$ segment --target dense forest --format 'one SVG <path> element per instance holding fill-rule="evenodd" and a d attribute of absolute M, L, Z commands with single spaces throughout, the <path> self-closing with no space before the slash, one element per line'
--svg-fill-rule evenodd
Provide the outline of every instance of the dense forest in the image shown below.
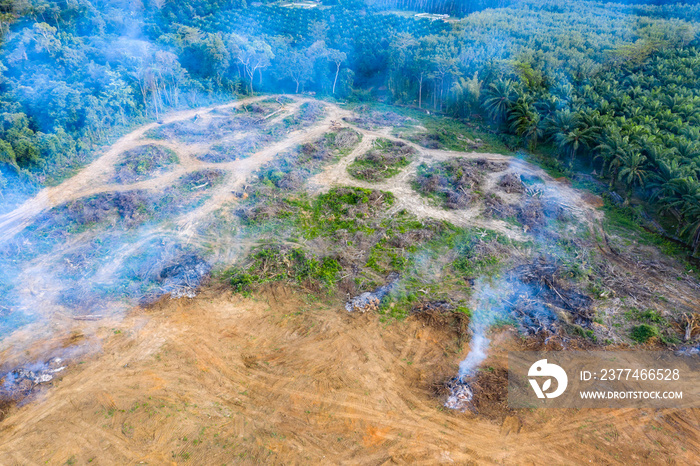
<path fill-rule="evenodd" d="M 8 207 L 23 193 L 66 176 L 92 158 L 101 145 L 134 125 L 159 118 L 166 110 L 231 99 L 235 96 L 262 92 L 309 93 L 350 101 L 381 101 L 465 119 L 485 119 L 514 151 L 519 147 L 556 156 L 565 171 L 584 166 L 623 196 L 625 205 L 635 199 L 650 206 L 697 255 L 700 245 L 700 46 L 697 40 L 700 6 L 691 3 L 657 2 L 620 3 L 481 0 L 472 2 L 332 0 L 301 9 L 285 3 L 250 3 L 241 0 L 139 1 L 115 0 L 16 1 L 0 1 L 0 189 Z M 413 17 L 419 11 L 454 15 L 447 19 Z"/>

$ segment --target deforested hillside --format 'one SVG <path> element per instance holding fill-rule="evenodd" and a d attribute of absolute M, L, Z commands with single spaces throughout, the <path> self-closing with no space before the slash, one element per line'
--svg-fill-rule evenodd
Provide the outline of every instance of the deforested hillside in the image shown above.
<path fill-rule="evenodd" d="M 1 248 L 5 284 L 3 407 L 6 457 L 57 462 L 105 458 L 104 441 L 111 461 L 174 461 L 315 459 L 326 453 L 337 460 L 357 460 L 376 455 L 414 460 L 500 458 L 498 439 L 511 438 L 518 455 L 532 456 L 545 435 L 584 419 L 546 420 L 506 406 L 506 350 L 686 347 L 698 336 L 689 319 L 696 315 L 700 281 L 679 261 L 663 254 L 650 235 L 615 212 L 600 211 L 603 200 L 519 158 L 490 152 L 486 142 L 474 153 L 433 148 L 429 117 L 361 106 L 352 109 L 317 100 L 272 95 L 168 115 L 121 138 L 99 158 L 60 185 L 42 191 L 2 219 L 8 235 Z M 442 409 L 461 360 L 473 351 L 478 340 L 485 358 L 471 379 L 468 414 Z M 645 425 L 630 425 L 628 414 L 614 413 L 612 418 L 580 413 L 633 439 L 615 451 L 646 451 Z M 50 451 L 37 447 L 59 431 L 84 444 Z M 687 440 L 684 455 L 698 451 L 691 431 L 673 426 L 673 434 Z M 74 417 L 97 432 L 97 437 L 60 427 Z M 463 449 L 463 430 L 484 436 L 482 446 Z M 442 450 L 409 440 L 418 434 L 447 442 Z M 675 422 L 693 423 L 694 410 L 663 413 Z M 457 438 L 438 429 L 444 421 L 461 425 Z M 422 419 L 415 429 L 404 427 L 406 414 Z M 360 400 L 369 393 L 374 400 L 394 400 L 371 407 Z M 63 398 L 79 392 L 67 413 Z M 235 156 L 215 156 L 224 147 L 231 147 Z M 605 439 L 589 435 L 592 450 Z M 384 413 L 406 412 L 399 422 Z M 281 424 L 274 413 L 297 420 Z M 420 145 L 395 134 L 412 134 Z M 335 347 L 333 361 L 321 355 Z M 670 444 L 664 454 L 682 454 Z M 298 425 L 302 411 L 311 424 Z M 552 455 L 564 454 L 568 440 Z"/>
<path fill-rule="evenodd" d="M 0 464 L 418 463 L 693 464 L 700 455 L 696 369 L 700 350 L 700 8 L 676 2 L 327 0 L 294 2 L 27 0 L 0 5 Z M 649 361 L 630 393 L 658 393 L 645 386 L 668 368 L 675 404 L 622 404 L 612 401 L 554 409 L 560 394 L 584 397 L 577 384 L 593 380 L 607 395 L 621 378 L 603 380 L 596 371 L 637 354 Z M 556 358 L 598 355 L 603 367 L 564 370 Z M 513 372 L 522 354 L 537 354 L 520 375 Z M 671 357 L 682 369 L 659 367 Z M 523 391 L 534 399 L 517 404 Z"/>

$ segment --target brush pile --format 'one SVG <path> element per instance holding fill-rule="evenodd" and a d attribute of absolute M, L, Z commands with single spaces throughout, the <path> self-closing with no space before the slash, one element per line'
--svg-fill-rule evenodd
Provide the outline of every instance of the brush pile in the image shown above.
<path fill-rule="evenodd" d="M 363 105 L 355 109 L 359 116 L 355 118 L 344 118 L 344 120 L 363 129 L 370 130 L 375 130 L 384 127 L 403 127 L 417 124 L 418 121 L 409 117 L 405 117 L 394 112 L 383 112 L 373 111 Z"/>
<path fill-rule="evenodd" d="M 418 303 L 412 308 L 411 313 L 431 327 L 436 328 L 450 329 L 455 332 L 458 337 L 462 337 L 467 334 L 470 318 L 467 313 L 459 311 L 457 305 L 448 301 L 424 301 Z"/>
<path fill-rule="evenodd" d="M 514 286 L 515 292 L 507 301 L 511 308 L 511 313 L 520 323 L 525 333 L 536 334 L 545 331 L 553 333 L 559 333 L 559 320 L 566 322 L 589 327 L 593 317 L 593 299 L 575 290 L 566 288 L 560 285 L 556 277 L 558 266 L 543 257 L 531 263 L 516 267 L 509 272 L 508 279 Z"/>
<path fill-rule="evenodd" d="M 403 168 L 409 165 L 416 151 L 410 146 L 404 143 L 381 138 L 374 141 L 372 149 L 356 158 L 348 168 L 350 175 L 358 179 L 374 182 L 383 180 L 391 177 L 397 174 Z"/>
<path fill-rule="evenodd" d="M 446 382 L 445 385 L 448 391 L 448 396 L 444 406 L 450 409 L 464 412 L 468 409 L 472 409 L 472 400 L 474 395 L 474 391 L 469 383 L 458 377 L 454 377 Z"/>
<path fill-rule="evenodd" d="M 158 275 L 158 280 L 160 283 L 160 293 L 169 293 L 172 298 L 180 298 L 185 297 L 192 298 L 196 295 L 196 291 L 204 277 L 211 271 L 211 265 L 205 260 L 197 254 L 188 252 L 172 260 L 170 264 L 161 269 Z"/>
<path fill-rule="evenodd" d="M 179 160 L 177 154 L 172 150 L 166 147 L 155 144 L 145 144 L 126 151 L 120 157 L 120 161 L 115 167 L 115 171 L 114 180 L 118 183 L 126 184 L 144 180 L 162 173 L 172 165 L 178 163 Z"/>
<path fill-rule="evenodd" d="M 442 199 L 445 207 L 449 209 L 460 209 L 466 207 L 479 196 L 473 191 L 478 191 L 483 181 L 484 175 L 475 161 L 462 158 L 456 158 L 448 161 L 435 163 L 430 165 L 423 163 L 418 168 L 416 182 L 417 189 L 424 194 L 435 196 Z"/>
<path fill-rule="evenodd" d="M 365 292 L 351 299 L 346 303 L 345 307 L 348 312 L 361 312 L 374 311 L 378 310 L 382 299 L 389 293 L 390 293 L 399 278 L 397 274 L 394 274 L 389 277 L 388 283 L 378 288 L 372 292 Z"/>
<path fill-rule="evenodd" d="M 520 177 L 516 174 L 511 173 L 507 173 L 499 180 L 498 185 L 500 187 L 507 193 L 511 194 L 514 193 L 525 193 L 525 187 Z"/>

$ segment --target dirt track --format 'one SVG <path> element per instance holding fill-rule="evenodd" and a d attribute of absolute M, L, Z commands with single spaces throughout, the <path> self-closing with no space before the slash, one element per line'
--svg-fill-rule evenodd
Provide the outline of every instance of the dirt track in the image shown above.
<path fill-rule="evenodd" d="M 2 240 L 9 239 L 28 225 L 37 215 L 56 206 L 84 197 L 106 192 L 125 191 L 140 189 L 157 190 L 169 185 L 183 175 L 201 169 L 214 168 L 228 172 L 227 180 L 214 191 L 210 199 L 195 212 L 190 212 L 175 221 L 179 228 L 178 233 L 191 241 L 196 224 L 227 201 L 233 201 L 232 191 L 241 187 L 253 172 L 276 155 L 301 143 L 314 141 L 352 113 L 333 104 L 324 103 L 326 113 L 323 119 L 304 129 L 288 133 L 284 139 L 266 147 L 249 157 L 225 163 L 207 163 L 192 157 L 196 153 L 201 153 L 209 147 L 205 144 L 188 144 L 147 139 L 143 134 L 159 125 L 153 123 L 142 127 L 121 138 L 100 157 L 72 177 L 57 186 L 44 189 L 13 211 L 0 217 L 0 231 L 4 231 Z M 363 134 L 364 140 L 351 155 L 310 180 L 309 187 L 324 190 L 338 184 L 379 188 L 394 192 L 398 200 L 396 209 L 407 209 L 422 218 L 429 217 L 441 219 L 463 226 L 469 224 L 497 230 L 515 239 L 523 240 L 522 234 L 503 221 L 479 218 L 480 206 L 457 212 L 437 208 L 410 187 L 410 178 L 415 172 L 416 167 L 421 161 L 444 160 L 454 157 L 478 158 L 496 161 L 513 161 L 521 172 L 535 173 L 553 183 L 558 196 L 565 196 L 580 211 L 594 212 L 565 185 L 558 184 L 539 169 L 531 165 L 500 154 L 464 153 L 427 149 L 410 142 L 374 131 L 365 130 L 347 123 L 340 123 Z M 401 174 L 383 183 L 368 184 L 354 179 L 347 174 L 346 166 L 367 149 L 373 140 L 380 136 L 406 143 L 418 151 L 419 157 Z M 120 155 L 126 151 L 145 144 L 160 144 L 175 151 L 181 162 L 171 171 L 150 179 L 129 184 L 115 184 L 111 178 Z M 179 112 L 170 115 L 162 120 L 165 124 L 189 119 L 214 109 L 237 107 L 269 97 L 265 96 L 239 100 L 229 104 Z M 276 120 L 290 114 L 303 103 L 312 99 L 296 99 L 294 103 L 286 105 Z"/>

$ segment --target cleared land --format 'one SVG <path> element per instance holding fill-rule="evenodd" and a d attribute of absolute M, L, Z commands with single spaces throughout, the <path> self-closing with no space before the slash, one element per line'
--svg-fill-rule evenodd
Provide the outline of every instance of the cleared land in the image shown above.
<path fill-rule="evenodd" d="M 542 462 L 543 450 L 552 463 L 658 463 L 667 458 L 689 465 L 700 455 L 700 410 L 511 411 L 505 405 L 505 353 L 510 349 L 629 348 L 643 324 L 660 331 L 646 342 L 651 347 L 685 337 L 682 316 L 698 313 L 700 283 L 680 263 L 599 211 L 601 200 L 550 176 L 535 166 L 506 155 L 433 149 L 393 136 L 418 124 L 396 114 L 363 116 L 328 102 L 265 96 L 218 107 L 179 113 L 129 134 L 73 178 L 46 190 L 0 220 L 7 233 L 1 253 L 27 261 L 18 278 L 17 304 L 34 303 L 33 320 L 4 338 L 0 355 L 8 368 L 60 355 L 68 367 L 49 383 L 18 387 L 26 402 L 2 405 L 0 457 L 9 464 L 54 464 L 270 462 L 429 463 L 440 462 L 518 464 Z M 458 413 L 443 409 L 442 385 L 469 350 L 469 298 L 476 278 L 483 277 L 554 282 L 516 305 L 491 335 L 493 343 L 479 381 L 474 413 Z M 353 178 L 347 169 L 380 140 L 412 153 L 393 176 L 370 181 Z M 157 143 L 178 157 L 149 163 L 133 182 L 114 183 L 125 153 Z M 388 282 L 397 270 L 399 288 L 378 312 L 346 313 L 345 299 Z M 146 293 L 188 296 L 215 264 L 237 266 L 202 286 L 196 298 L 161 298 L 153 304 L 123 309 L 113 297 L 118 288 L 125 300 Z M 561 314 L 536 321 L 528 312 L 545 300 L 558 305 Z M 686 344 L 696 342 L 700 329 L 691 329 Z M 585 304 L 564 309 L 573 297 Z"/>
<path fill-rule="evenodd" d="M 431 388 L 441 375 L 449 374 L 468 348 L 456 349 L 452 332 L 415 319 L 389 325 L 381 323 L 375 314 L 347 314 L 339 304 L 306 303 L 304 297 L 280 286 L 266 289 L 254 299 L 242 299 L 221 288 L 207 288 L 195 300 L 165 300 L 145 310 L 135 311 L 123 322 L 99 329 L 100 352 L 86 357 L 38 399 L 14 411 L 2 424 L 0 454 L 9 464 L 87 462 L 94 458 L 93 463 L 163 463 L 346 462 L 367 464 L 433 462 L 504 464 L 540 463 L 545 449 L 548 460 L 557 463 L 657 464 L 672 456 L 678 464 L 692 464 L 700 451 L 697 429 L 700 411 L 650 411 L 642 414 L 637 410 L 528 411 L 508 412 L 502 408 L 502 399 L 484 400 L 482 409 L 488 416 L 445 411 Z M 503 371 L 506 351 L 518 347 L 510 331 L 496 335 L 492 355 L 484 366 Z"/>

